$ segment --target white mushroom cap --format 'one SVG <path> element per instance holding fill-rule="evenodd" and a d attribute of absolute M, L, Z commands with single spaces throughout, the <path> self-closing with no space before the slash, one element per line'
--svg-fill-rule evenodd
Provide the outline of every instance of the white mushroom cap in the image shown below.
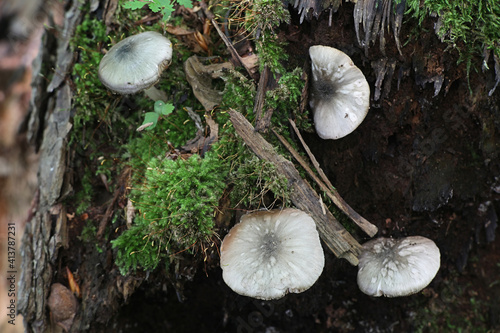
<path fill-rule="evenodd" d="M 159 32 L 149 31 L 134 35 L 126 38 L 116 44 L 105 54 L 100 63 L 99 70 L 99 78 L 106 87 L 111 90 L 121 94 L 133 94 L 152 86 L 158 81 L 162 71 L 169 65 L 172 58 L 172 45 L 170 41 Z"/>
<path fill-rule="evenodd" d="M 322 139 L 339 139 L 351 133 L 361 124 L 368 112 L 369 106 L 370 89 L 365 77 L 359 68 L 355 66 L 349 56 L 333 47 L 317 45 L 310 47 L 309 52 L 312 63 L 313 89 L 311 103 L 314 114 L 314 120 L 316 131 Z"/>
<path fill-rule="evenodd" d="M 410 295 L 416 293 L 424 288 L 432 281 L 440 267 L 440 251 L 433 241 L 427 238 L 419 236 L 413 236 L 397 240 L 389 238 L 381 238 L 375 239 L 363 244 L 363 251 L 359 258 L 358 274 L 357 279 L 358 285 L 362 292 L 371 296 L 381 296 L 394 297 Z"/>
<path fill-rule="evenodd" d="M 324 267 L 324 255 L 314 220 L 304 212 L 296 209 L 287 208 L 283 210 L 260 211 L 245 215 L 241 218 L 241 222 L 233 227 L 223 241 L 221 248 L 221 267 L 223 271 L 223 279 L 232 290 L 239 294 L 265 300 L 282 298 L 287 293 L 299 293 L 308 289 L 316 282 Z"/>

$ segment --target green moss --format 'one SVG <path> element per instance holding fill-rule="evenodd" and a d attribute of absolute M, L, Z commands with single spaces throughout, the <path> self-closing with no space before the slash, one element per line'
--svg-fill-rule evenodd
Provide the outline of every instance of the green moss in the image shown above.
<path fill-rule="evenodd" d="M 74 197 L 76 204 L 77 202 L 76 213 L 77 215 L 81 215 L 90 207 L 94 193 L 94 192 L 91 180 L 92 176 L 90 169 L 86 169 L 81 179 L 82 189 L 76 193 Z"/>
<path fill-rule="evenodd" d="M 119 108 L 120 98 L 107 91 L 98 78 L 98 67 L 103 55 L 101 50 L 109 40 L 104 23 L 87 13 L 80 25 L 76 27 L 75 35 L 70 42 L 71 47 L 78 57 L 71 74 L 73 93 L 72 109 L 74 110 L 73 125 L 69 142 L 78 157 L 75 163 L 78 173 L 83 176 L 75 178 L 75 194 L 68 202 L 77 203 L 76 214 L 82 214 L 92 203 L 96 181 L 96 175 L 104 175 L 111 184 L 113 178 L 120 169 L 120 165 L 114 162 L 121 153 L 122 145 L 131 131 L 130 125 L 137 121 L 133 113 L 128 115 Z M 101 148 L 106 144 L 105 151 Z"/>
<path fill-rule="evenodd" d="M 282 62 L 288 59 L 288 55 L 283 48 L 287 45 L 284 42 L 280 41 L 277 35 L 267 30 L 262 33 L 262 35 L 256 42 L 256 49 L 259 56 L 259 65 L 261 72 L 266 65 L 272 73 L 278 73 L 282 74 L 285 73 L 285 68 Z"/>
<path fill-rule="evenodd" d="M 78 55 L 78 60 L 73 67 L 72 76 L 75 89 L 74 94 L 73 107 L 76 111 L 73 121 L 74 128 L 70 143 L 81 140 L 82 129 L 86 123 L 90 122 L 96 117 L 106 123 L 112 122 L 113 109 L 108 102 L 106 90 L 99 80 L 98 73 L 99 63 L 103 55 L 100 50 L 107 40 L 106 28 L 103 22 L 91 17 L 88 13 L 81 24 L 77 27 L 73 38 L 71 41 L 71 47 Z"/>
<path fill-rule="evenodd" d="M 452 47 L 458 49 L 460 56 L 459 62 L 466 62 L 468 73 L 473 63 L 473 56 L 482 55 L 485 49 L 493 51 L 496 56 L 500 58 L 500 3 L 495 0 L 482 0 L 474 1 L 452 0 L 425 0 L 423 3 L 419 0 L 407 0 L 408 9 L 407 13 L 418 19 L 419 23 L 423 22 L 424 18 L 434 13 L 439 16 L 440 27 L 437 33 L 440 38 L 444 40 Z"/>
<path fill-rule="evenodd" d="M 302 70 L 301 68 L 296 68 L 289 72 L 284 72 L 278 81 L 278 87 L 273 90 L 267 91 L 264 109 L 271 108 L 275 110 L 288 112 L 298 110 L 302 92 L 304 86 L 304 82 L 301 78 Z"/>
<path fill-rule="evenodd" d="M 214 223 L 213 216 L 226 185 L 227 171 L 217 156 L 208 152 L 203 159 L 196 154 L 185 160 L 180 159 L 174 160 L 164 158 L 154 158 L 149 161 L 144 181 L 138 188 L 134 189 L 131 196 L 135 206 L 139 211 L 132 228 L 122 233 L 113 243 L 113 247 L 117 249 L 117 263 L 123 273 L 139 268 L 148 269 L 155 269 L 160 261 L 166 257 L 180 251 L 198 248 L 201 244 L 209 242 L 214 232 Z"/>
<path fill-rule="evenodd" d="M 246 115 L 250 115 L 253 109 L 255 100 L 256 87 L 254 82 L 236 70 L 229 70 L 224 74 L 225 88 L 223 98 L 220 107 L 221 110 L 226 110 L 232 108 Z M 229 121 L 226 116 L 222 122 Z"/>
<path fill-rule="evenodd" d="M 258 30 L 272 30 L 283 22 L 288 23 L 290 22 L 290 15 L 288 9 L 284 6 L 283 1 L 279 0 L 254 0 L 250 2 L 252 3 L 251 10 L 246 11 L 248 20 L 246 25 L 255 25 Z M 255 29 L 248 29 L 248 31 L 252 31 Z"/>
<path fill-rule="evenodd" d="M 97 228 L 96 224 L 92 219 L 88 219 L 86 222 L 85 226 L 84 226 L 80 235 L 78 238 L 82 241 L 85 242 L 90 242 L 95 240 L 96 238 L 97 232 Z"/>
<path fill-rule="evenodd" d="M 230 181 L 234 186 L 231 192 L 231 201 L 234 206 L 242 205 L 246 207 L 261 207 L 265 202 L 265 196 L 267 195 L 278 200 L 281 206 L 286 206 L 290 205 L 290 191 L 287 178 L 283 175 L 278 173 L 275 166 L 272 163 L 261 160 L 255 156 L 252 156 L 246 160 L 235 169 L 233 169 L 230 175 Z"/>

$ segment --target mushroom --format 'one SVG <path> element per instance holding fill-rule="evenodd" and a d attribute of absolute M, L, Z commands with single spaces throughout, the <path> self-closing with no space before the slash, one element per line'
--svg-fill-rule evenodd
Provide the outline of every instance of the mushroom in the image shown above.
<path fill-rule="evenodd" d="M 120 94 L 133 94 L 143 90 L 152 100 L 166 100 L 166 95 L 153 86 L 158 82 L 163 70 L 167 68 L 171 61 L 172 57 L 172 45 L 170 41 L 160 33 L 152 31 L 148 31 L 131 36 L 124 39 L 116 44 L 105 54 L 100 63 L 98 73 L 100 81 L 109 89 Z"/>
<path fill-rule="evenodd" d="M 291 292 L 298 293 L 305 291 L 314 284 L 322 272 L 324 265 L 324 256 L 319 237 L 314 220 L 306 213 L 297 209 L 288 208 L 281 210 L 259 211 L 242 216 L 239 224 L 235 225 L 224 239 L 221 248 L 221 266 L 225 283 L 234 291 L 239 294 L 265 300 L 278 299 Z"/>
<path fill-rule="evenodd" d="M 362 292 L 371 296 L 379 296 L 383 295 L 389 297 L 407 296 L 416 293 L 424 288 L 432 281 L 440 267 L 440 251 L 433 241 L 427 238 L 419 236 L 413 236 L 397 240 L 389 238 L 381 238 L 375 239 L 363 244 L 363 250 L 359 258 L 358 274 L 357 279 L 358 285 Z"/>
<path fill-rule="evenodd" d="M 313 110 L 316 131 L 322 139 L 339 139 L 351 133 L 361 124 L 368 112 L 369 106 L 370 89 L 365 77 L 359 68 L 355 66 L 349 56 L 337 49 L 326 46 L 317 45 L 310 47 L 309 52 L 312 63 L 312 93 L 310 105 Z"/>

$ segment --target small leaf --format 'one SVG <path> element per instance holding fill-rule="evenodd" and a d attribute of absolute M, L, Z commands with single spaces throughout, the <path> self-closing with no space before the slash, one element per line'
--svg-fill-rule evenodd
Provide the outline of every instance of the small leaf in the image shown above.
<path fill-rule="evenodd" d="M 178 4 L 187 8 L 193 8 L 193 5 L 191 0 L 177 0 L 177 2 Z"/>
<path fill-rule="evenodd" d="M 174 110 L 174 106 L 172 104 L 163 102 L 163 101 L 160 100 L 155 102 L 154 109 L 155 113 L 156 113 L 159 115 L 166 115 L 170 114 Z"/>
<path fill-rule="evenodd" d="M 135 10 L 140 9 L 146 5 L 146 3 L 141 1 L 131 1 L 129 2 L 123 3 L 122 6 L 123 8 Z"/>
<path fill-rule="evenodd" d="M 158 114 L 155 112 L 147 112 L 146 114 L 145 112 L 145 117 L 142 125 L 144 125 L 148 123 L 153 123 L 152 125 L 146 128 L 146 130 L 150 130 L 154 128 L 156 125 L 158 120 L 159 114 Z"/>
<path fill-rule="evenodd" d="M 170 17 L 171 15 L 174 11 L 173 5 L 169 4 L 168 6 L 163 7 L 162 12 L 164 22 L 165 21 L 167 21 Z"/>
<path fill-rule="evenodd" d="M 162 7 L 156 3 L 150 3 L 149 6 L 150 10 L 154 12 L 155 13 L 159 12 L 160 11 Z"/>
<path fill-rule="evenodd" d="M 154 0 L 155 3 L 160 7 L 170 7 L 168 6 L 172 7 L 171 2 L 171 0 Z"/>
<path fill-rule="evenodd" d="M 173 11 L 173 7 L 170 3 L 170 0 L 153 0 L 153 1 L 149 6 L 152 11 L 155 12 L 155 13 L 160 11 L 161 10 L 163 15 L 164 15 L 163 11 L 164 13 L 165 8 L 170 7 L 172 8 L 172 12 Z"/>

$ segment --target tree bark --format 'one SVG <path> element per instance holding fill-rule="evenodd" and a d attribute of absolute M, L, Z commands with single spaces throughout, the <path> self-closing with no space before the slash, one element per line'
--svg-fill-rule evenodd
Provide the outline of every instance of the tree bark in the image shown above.
<path fill-rule="evenodd" d="M 58 282 L 69 286 L 69 277 L 65 274 L 62 252 L 70 249 L 69 230 L 78 220 L 67 214 L 64 200 L 72 190 L 72 170 L 71 160 L 72 152 L 68 145 L 68 135 L 72 127 L 72 92 L 68 78 L 74 63 L 74 52 L 70 48 L 69 40 L 73 37 L 76 26 L 81 22 L 88 6 L 79 0 L 70 0 L 66 7 L 63 26 L 56 37 L 50 29 L 44 32 L 41 49 L 34 65 L 32 98 L 28 123 L 28 138 L 32 144 L 40 148 L 38 199 L 35 213 L 27 222 L 21 249 L 22 267 L 18 304 L 19 312 L 24 316 L 26 332 L 50 332 L 59 329 L 51 319 L 51 315 L 47 303 L 52 284 Z M 79 282 L 82 293 L 70 332 L 97 331 L 104 327 L 119 307 L 119 303 L 126 299 L 141 282 L 141 278 L 132 279 L 121 276 L 113 263 L 111 250 L 108 243 L 102 242 L 98 250 L 96 244 L 85 244 L 76 257 L 81 257 L 71 270 L 78 271 Z M 97 1 L 93 0 L 90 5 L 90 11 L 94 11 L 98 8 L 116 8 L 116 1 L 112 0 Z M 51 76 L 51 71 L 55 71 L 51 81 L 47 83 L 46 78 Z"/>

